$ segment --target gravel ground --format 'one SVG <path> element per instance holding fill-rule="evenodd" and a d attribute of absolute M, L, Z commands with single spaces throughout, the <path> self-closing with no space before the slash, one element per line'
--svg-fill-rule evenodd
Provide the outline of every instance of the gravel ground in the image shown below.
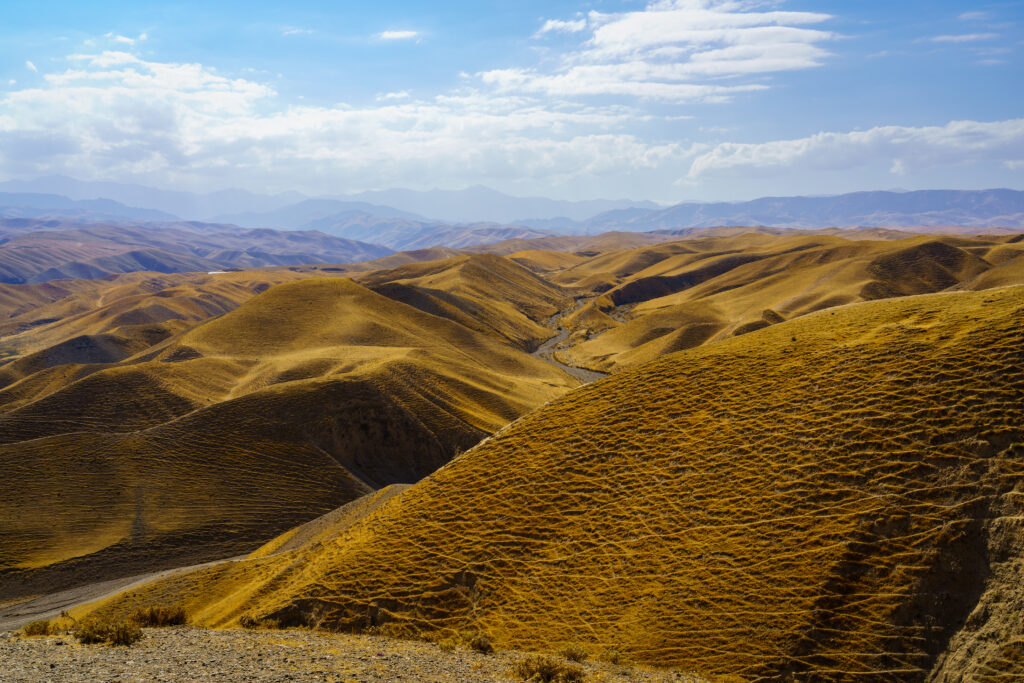
<path fill-rule="evenodd" d="M 0 633 L 0 682 L 105 682 L 222 680 L 227 681 L 316 681 L 372 683 L 380 681 L 483 682 L 516 680 L 511 672 L 513 664 L 526 655 L 509 651 L 486 655 L 461 649 L 447 653 L 429 643 L 364 636 L 325 634 L 299 630 L 275 631 L 209 630 L 187 627 L 145 630 L 145 638 L 130 648 L 101 645 L 81 645 L 69 636 L 26 638 L 13 633 Z M 681 673 L 631 668 L 585 661 L 586 683 L 635 681 L 672 682 L 700 680 Z"/>

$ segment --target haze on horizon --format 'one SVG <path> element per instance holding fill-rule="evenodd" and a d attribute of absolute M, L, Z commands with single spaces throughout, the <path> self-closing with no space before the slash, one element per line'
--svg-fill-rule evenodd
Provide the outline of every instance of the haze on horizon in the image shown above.
<path fill-rule="evenodd" d="M 202 3 L 186 0 L 147 7 L 123 1 L 39 4 L 13 0 L 0 13 L 0 181 L 56 174 L 196 191 L 238 187 L 261 193 L 297 190 L 310 195 L 343 194 L 394 187 L 455 189 L 482 184 L 512 194 L 572 199 L 739 200 L 768 195 L 820 194 L 879 189 L 1024 187 L 1023 2 L 858 2 L 787 0 L 681 0 L 505 3 L 497 8 L 465 2 L 390 2 L 326 9 L 316 2 Z"/>

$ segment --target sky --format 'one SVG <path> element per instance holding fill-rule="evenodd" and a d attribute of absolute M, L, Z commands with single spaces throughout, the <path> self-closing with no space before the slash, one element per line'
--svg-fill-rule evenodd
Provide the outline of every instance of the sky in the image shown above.
<path fill-rule="evenodd" d="M 312 195 L 332 195 L 395 187 L 457 189 L 481 184 L 512 194 L 572 199 L 652 199 L 660 202 L 742 200 L 763 196 L 833 194 L 859 190 L 1024 187 L 1024 1 L 730 0 L 435 2 L 255 1 L 191 2 L 4 0 L 0 6 L 0 180 L 26 179 L 55 174 L 195 191 L 241 188 L 267 193 L 296 190 Z"/>

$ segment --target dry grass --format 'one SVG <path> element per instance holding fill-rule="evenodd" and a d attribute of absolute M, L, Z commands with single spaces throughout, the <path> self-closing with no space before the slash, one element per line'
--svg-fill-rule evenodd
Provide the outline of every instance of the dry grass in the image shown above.
<path fill-rule="evenodd" d="M 560 648 L 554 653 L 558 656 L 573 662 L 581 663 L 587 660 L 590 655 L 589 651 L 581 645 L 571 644 Z"/>
<path fill-rule="evenodd" d="M 115 646 L 131 646 L 143 638 L 143 632 L 136 624 L 129 621 L 112 621 L 89 619 L 76 626 L 71 633 L 81 644 L 100 644 L 105 643 Z"/>
<path fill-rule="evenodd" d="M 471 649 L 480 653 L 489 655 L 495 653 L 495 648 L 490 637 L 485 634 L 478 633 L 471 636 L 467 639 L 467 646 Z"/>
<path fill-rule="evenodd" d="M 999 535 L 1011 549 L 1020 537 L 1011 521 L 1024 512 L 1014 491 L 1024 486 L 1019 415 L 1024 411 L 1024 363 L 1019 362 L 1024 326 L 1024 288 L 894 299 L 820 312 L 724 342 L 690 350 L 592 384 L 534 413 L 377 509 L 342 535 L 292 556 L 153 585 L 140 594 L 187 594 L 209 623 L 218 623 L 220 597 L 244 589 L 260 613 L 274 615 L 311 600 L 332 604 L 331 627 L 345 629 L 364 622 L 369 609 L 405 632 L 449 631 L 484 622 L 498 646 L 536 650 L 586 634 L 595 651 L 610 647 L 637 663 L 674 666 L 707 674 L 773 678 L 787 671 L 827 678 L 840 668 L 852 677 L 921 677 L 973 607 L 990 571 L 983 539 Z"/>
<path fill-rule="evenodd" d="M 49 620 L 37 620 L 25 625 L 21 630 L 23 635 L 28 636 L 49 636 L 59 631 L 54 624 Z"/>
<path fill-rule="evenodd" d="M 272 288 L 225 315 L 159 344 L 139 357 L 104 365 L 71 363 L 42 369 L 0 392 L 0 469 L 12 484 L 0 492 L 0 595 L 11 597 L 246 553 L 278 534 L 388 484 L 419 480 L 509 421 L 576 386 L 575 379 L 499 339 L 386 298 L 348 280 L 309 278 Z M 529 282 L 557 293 L 519 265 L 507 263 Z M 466 282 L 468 262 L 459 262 L 451 286 Z"/>
<path fill-rule="evenodd" d="M 183 607 L 150 606 L 146 608 L 139 609 L 132 613 L 129 620 L 141 627 L 163 627 L 185 625 L 188 621 L 187 614 Z"/>
<path fill-rule="evenodd" d="M 527 657 L 517 662 L 513 669 L 513 674 L 517 680 L 527 681 L 533 683 L 582 683 L 585 679 L 585 674 L 582 668 L 566 664 L 550 657 L 537 655 Z"/>

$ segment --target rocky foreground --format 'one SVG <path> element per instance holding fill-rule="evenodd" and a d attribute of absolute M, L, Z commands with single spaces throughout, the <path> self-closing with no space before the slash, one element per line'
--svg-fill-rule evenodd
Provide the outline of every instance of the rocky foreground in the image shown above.
<path fill-rule="evenodd" d="M 367 683 L 381 681 L 456 681 L 505 682 L 517 680 L 512 670 L 516 663 L 528 655 L 505 650 L 489 655 L 463 649 L 445 651 L 435 644 L 367 636 L 342 635 L 296 630 L 278 631 L 210 630 L 187 627 L 145 629 L 145 638 L 131 647 L 79 644 L 70 636 L 26 637 L 13 633 L 0 633 L 0 682 L 155 681 L 218 680 L 231 681 L 318 681 Z M 687 682 L 701 680 L 679 672 L 657 671 L 588 661 L 578 665 L 585 671 L 585 683 L 608 681 Z"/>

